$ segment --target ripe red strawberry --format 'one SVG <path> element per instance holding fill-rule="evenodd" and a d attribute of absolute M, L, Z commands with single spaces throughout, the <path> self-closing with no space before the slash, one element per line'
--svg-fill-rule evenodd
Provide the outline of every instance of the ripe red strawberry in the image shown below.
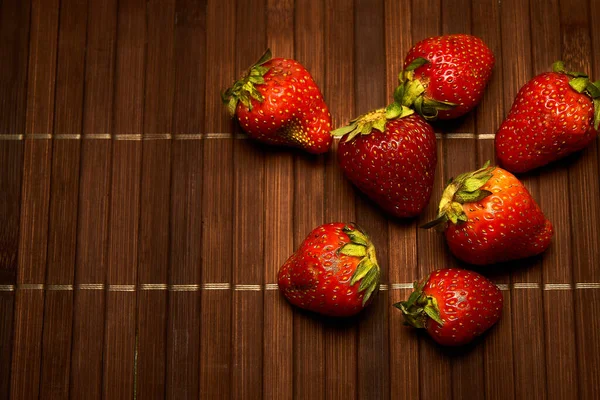
<path fill-rule="evenodd" d="M 467 344 L 494 325 L 501 317 L 503 305 L 503 298 L 499 288 L 483 276 L 472 271 L 451 268 L 434 271 L 423 281 L 415 284 L 415 290 L 406 301 L 393 304 L 402 311 L 407 324 L 417 328 L 426 329 L 428 333 L 437 343 L 447 346 L 457 346 Z"/>
<path fill-rule="evenodd" d="M 480 38 L 465 34 L 453 34 L 428 38 L 419 42 L 409 50 L 404 62 L 404 68 L 399 77 L 400 85 L 396 90 L 394 96 L 396 102 L 405 106 L 412 107 L 421 115 L 427 119 L 451 119 L 459 117 L 470 111 L 480 102 L 485 88 L 490 78 L 495 61 L 493 53 Z"/>
<path fill-rule="evenodd" d="M 495 142 L 496 155 L 501 165 L 508 170 L 515 173 L 525 172 L 552 162 L 584 148 L 596 138 L 600 121 L 600 81 L 592 83 L 587 76 L 580 73 L 566 72 L 563 63 L 559 61 L 553 65 L 554 72 L 543 73 L 533 78 L 520 89 L 508 115 L 496 133 Z"/>
<path fill-rule="evenodd" d="M 490 167 L 487 162 L 482 169 L 460 175 L 449 184 L 443 193 L 439 208 L 439 215 L 435 220 L 423 226 L 427 228 L 440 224 L 444 225 L 447 243 L 452 253 L 458 258 L 471 264 L 484 265 L 534 256 L 544 251 L 550 244 L 553 233 L 552 224 L 546 218 L 526 188 L 515 176 L 498 167 Z"/>
<path fill-rule="evenodd" d="M 322 94 L 309 73 L 301 64 L 294 60 L 278 58 L 271 59 L 271 53 L 269 49 L 261 59 L 255 64 L 230 88 L 223 93 L 222 100 L 227 105 L 231 115 L 236 116 L 243 130 L 251 137 L 267 144 L 290 146 L 300 148 L 315 154 L 327 152 L 332 141 L 329 133 L 331 126 L 331 116 Z"/>
<path fill-rule="evenodd" d="M 375 110 L 352 121 L 350 125 L 333 131 L 332 135 L 345 138 L 340 141 L 338 148 L 338 161 L 346 177 L 389 214 L 399 217 L 413 217 L 420 214 L 429 201 L 433 186 L 437 157 L 436 138 L 433 130 L 425 120 L 408 108 L 393 103 L 385 109 Z"/>
<path fill-rule="evenodd" d="M 375 249 L 368 236 L 354 224 L 330 223 L 315 228 L 279 270 L 278 285 L 280 290 L 290 303 L 301 308 L 326 315 L 342 317 L 356 314 L 370 303 L 374 291 L 378 288 L 380 271 L 376 258 Z"/>

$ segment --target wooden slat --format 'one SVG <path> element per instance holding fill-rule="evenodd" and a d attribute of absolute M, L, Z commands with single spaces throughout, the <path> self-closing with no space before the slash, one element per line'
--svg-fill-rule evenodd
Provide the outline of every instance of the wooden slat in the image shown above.
<path fill-rule="evenodd" d="M 334 0 L 325 3 L 325 45 L 324 50 L 325 58 L 324 95 L 329 104 L 333 127 L 345 125 L 355 116 L 354 99 L 354 33 L 351 28 L 355 22 L 355 9 L 352 1 Z M 332 323 L 326 324 L 324 331 L 325 360 L 324 385 L 325 397 L 330 399 L 341 398 L 355 399 L 359 390 L 357 350 L 358 330 L 355 318 L 354 322 L 342 321 L 338 324 Z M 350 222 L 355 220 L 354 191 L 351 185 L 344 177 L 339 168 L 337 160 L 337 143 L 334 144 L 325 161 L 325 189 L 324 196 L 325 206 L 324 213 L 326 222 Z"/>
<path fill-rule="evenodd" d="M 543 319 L 535 317 L 543 314 L 542 289 L 515 289 L 511 291 L 514 364 L 515 380 L 515 395 L 519 397 L 546 396 L 545 357 L 543 326 Z M 529 5 L 518 1 L 510 1 L 502 5 L 502 63 L 504 82 L 504 109 L 507 113 L 519 89 L 532 77 L 531 60 L 531 38 L 529 24 Z M 542 277 L 542 265 L 540 256 L 510 263 L 515 267 L 512 273 L 512 283 L 540 282 Z M 528 188 L 535 200 L 540 199 L 537 172 L 518 177 Z"/>
<path fill-rule="evenodd" d="M 169 285 L 197 284 L 206 272 L 199 266 L 204 265 L 222 266 L 207 254 L 205 260 L 201 258 L 207 242 L 213 243 L 208 235 L 203 234 L 202 213 L 206 206 L 201 195 L 203 185 L 209 179 L 204 179 L 202 174 L 203 166 L 203 143 L 199 141 L 174 141 L 172 152 L 173 159 L 171 193 L 178 193 L 171 196 L 171 224 Z M 205 343 L 213 343 L 217 350 L 221 350 L 219 339 L 223 335 L 219 328 L 220 317 L 216 314 L 210 314 L 211 320 L 204 315 L 200 318 L 200 291 L 174 291 L 169 293 L 167 336 L 167 398 L 197 398 L 200 388 L 200 366 L 200 339 Z M 218 187 L 214 187 L 213 195 L 207 196 L 206 200 L 223 200 Z M 221 332 L 213 336 L 200 330 L 200 325 L 208 331 Z M 202 307 L 205 307 L 205 296 L 202 296 Z M 218 387 L 221 383 L 215 380 L 214 385 Z M 201 325 L 200 321 L 212 321 Z M 210 388 L 201 387 L 210 393 Z M 215 179 L 223 178 L 215 174 Z M 229 332 L 223 339 L 228 339 Z M 207 300 L 211 295 L 206 293 Z M 211 366 L 216 368 L 217 364 Z"/>
<path fill-rule="evenodd" d="M 394 308 L 389 308 L 389 361 L 390 397 L 396 399 L 414 399 L 419 398 L 419 360 L 418 337 L 413 330 L 403 325 L 404 320 L 400 311 Z M 412 46 L 411 25 L 412 8 L 409 0 L 399 1 L 385 0 L 385 8 L 386 78 L 386 101 L 391 101 L 394 89 L 398 84 L 398 74 L 403 68 L 403 63 L 405 55 Z M 406 220 L 388 220 L 388 243 L 382 245 L 387 245 L 389 254 L 388 283 L 412 282 L 418 279 L 417 262 L 417 252 L 413 245 L 417 238 L 417 230 L 416 219 Z M 407 289 L 395 290 L 390 289 L 388 296 L 388 307 L 407 298 L 411 291 Z M 386 296 L 385 291 L 378 296 Z M 402 358 L 403 362 L 396 362 Z"/>
<path fill-rule="evenodd" d="M 496 61 L 491 80 L 485 91 L 482 101 L 475 111 L 476 117 L 475 132 L 483 134 L 495 133 L 505 115 L 505 111 L 502 99 L 503 93 L 502 43 L 500 25 L 500 4 L 476 0 L 472 4 L 473 26 L 472 33 L 481 38 L 490 48 L 495 55 Z M 489 399 L 512 399 L 514 395 L 514 376 L 505 372 L 513 369 L 513 358 L 512 351 L 506 351 L 512 348 L 511 299 L 509 291 L 503 291 L 504 305 L 502 318 L 483 338 L 484 343 L 480 344 L 484 349 L 485 397 Z M 494 164 L 494 143 L 492 139 L 478 140 L 477 147 L 477 165 L 481 167 L 488 159 Z M 503 284 L 510 284 L 510 272 L 486 269 L 482 271 L 496 283 Z"/>
<path fill-rule="evenodd" d="M 84 139 L 81 146 L 80 187 L 79 191 L 78 224 L 75 278 L 75 284 L 102 284 L 106 283 L 109 205 L 112 146 L 110 141 L 97 142 Z M 90 2 L 88 11 L 83 134 L 106 133 L 112 132 L 112 127 L 115 50 L 114 51 L 117 25 L 117 1 Z M 105 292 L 101 290 L 79 290 L 74 293 L 74 312 L 70 383 L 70 397 L 75 398 L 101 399 L 102 394 L 102 366 L 104 343 Z"/>
<path fill-rule="evenodd" d="M 3 1 L 0 5 L 0 58 L 5 61 L 0 64 L 0 133 L 11 135 L 25 132 L 26 115 L 27 73 L 29 42 L 30 1 Z M 19 235 L 21 203 L 21 186 L 24 146 L 22 141 L 2 141 L 0 145 L 0 185 L 4 197 L 0 205 L 0 218 L 3 222 L 0 228 L 0 284 L 15 284 L 18 265 Z M 9 387 L 11 379 L 11 362 L 13 339 L 14 305 L 15 295 L 14 291 L 0 292 L 0 399 L 9 399 Z"/>
<path fill-rule="evenodd" d="M 293 374 L 290 378 L 294 398 L 303 398 L 307 397 L 322 399 L 325 395 L 325 373 L 324 330 L 317 318 L 293 308 Z M 293 249 L 296 250 L 311 230 L 326 222 L 324 218 L 323 200 L 324 196 L 324 184 L 323 156 L 315 157 L 299 151 L 295 157 L 294 186 L 294 194 L 298 197 L 305 193 L 305 200 L 293 202 Z M 325 7 L 322 3 L 316 6 L 309 1 L 297 0 L 295 4 L 295 49 L 296 59 L 304 65 L 322 91 L 326 100 L 329 101 L 325 77 L 324 38 L 323 27 L 325 23 Z"/>
<path fill-rule="evenodd" d="M 211 45 L 206 47 L 206 59 L 210 61 L 210 65 L 218 65 L 218 68 L 206 68 L 206 75 L 205 105 L 206 117 L 205 132 L 218 133 L 224 132 L 232 134 L 234 124 L 226 109 L 220 100 L 220 92 L 231 86 L 238 77 L 236 69 L 236 49 L 235 45 L 237 25 L 236 12 L 236 0 L 227 1 L 213 0 L 206 0 L 206 43 Z M 243 18 L 253 19 L 247 16 Z M 256 12 L 252 11 L 251 16 Z M 250 64 L 244 67 L 249 68 Z M 253 59 L 250 63 L 257 60 Z"/>
<path fill-rule="evenodd" d="M 17 283 L 42 283 L 45 277 L 48 236 L 48 213 L 51 166 L 52 143 L 48 140 L 35 141 L 26 139 L 24 152 L 23 175 Z M 58 21 L 58 3 L 54 1 L 39 1 L 32 4 L 29 54 L 27 107 L 25 133 L 51 133 L 53 121 Z M 15 294 L 15 318 L 12 366 L 12 375 L 10 389 L 12 398 L 36 398 L 39 392 L 41 343 L 44 297 L 41 291 L 33 290 Z"/>
<path fill-rule="evenodd" d="M 372 1 L 360 0 L 355 2 L 354 31 L 355 42 L 354 47 L 355 54 L 354 79 L 354 108 L 356 114 L 362 114 L 384 106 L 388 103 L 386 89 L 382 83 L 386 81 L 385 28 L 379 21 L 383 20 L 385 9 L 384 1 Z M 388 317 L 389 307 L 387 293 L 378 293 L 370 308 L 363 313 L 358 326 L 357 363 L 358 372 L 357 376 L 358 398 L 386 399 L 390 397 L 389 374 L 389 334 Z M 387 244 L 388 240 L 388 216 L 363 194 L 356 194 L 356 213 L 355 220 L 366 230 L 377 249 L 377 257 L 381 270 L 381 283 L 388 284 L 388 267 L 389 261 Z"/>
<path fill-rule="evenodd" d="M 206 210 L 202 233 L 202 259 L 205 266 L 202 276 L 202 282 L 232 283 L 233 247 L 233 220 L 232 215 L 234 194 L 233 189 L 233 140 L 206 140 L 204 147 L 204 171 L 218 171 L 218 174 L 207 173 L 203 174 L 203 210 Z M 233 132 L 232 122 L 219 99 L 219 92 L 232 84 L 237 74 L 235 61 L 236 19 L 236 2 L 208 1 L 206 15 L 206 42 L 215 44 L 207 47 L 206 59 L 218 64 L 220 68 L 206 68 L 205 113 L 205 132 Z M 203 293 L 201 313 L 201 320 L 212 322 L 201 326 L 201 354 L 200 358 L 201 390 L 201 397 L 206 398 L 231 397 L 231 357 L 232 353 L 231 324 L 232 293 L 228 290 L 208 290 Z M 211 228 L 218 225 L 218 229 Z M 229 27 L 223 30 L 223 26 Z"/>
<path fill-rule="evenodd" d="M 571 206 L 570 210 L 572 259 L 575 282 L 599 282 L 600 276 L 597 266 L 600 261 L 600 245 L 597 239 L 600 235 L 600 216 L 597 208 L 594 204 L 600 194 L 598 175 L 598 148 L 592 145 L 573 158 L 573 162 L 569 167 L 569 195 Z M 579 398 L 597 398 L 600 385 L 600 346 L 600 324 L 597 319 L 587 318 L 588 312 L 598 312 L 600 297 L 597 290 L 581 289 L 575 291 L 575 318 L 576 326 Z M 559 1 L 562 53 L 562 59 L 570 70 L 592 73 L 592 38 L 595 31 L 588 14 L 590 10 L 590 3 L 581 0 L 571 2 Z"/>
<path fill-rule="evenodd" d="M 51 191 L 50 196 L 48 254 L 46 280 L 46 285 L 72 285 L 74 281 L 79 185 L 80 142 L 76 141 L 59 141 L 53 144 Z M 80 134 L 82 130 L 85 43 L 87 23 L 87 1 L 62 1 L 60 11 L 60 24 L 58 40 L 58 61 L 56 83 L 56 105 L 54 131 L 66 134 Z M 69 394 L 73 306 L 73 290 L 50 291 L 46 292 L 45 301 L 40 392 L 42 398 L 67 398 Z"/>
<path fill-rule="evenodd" d="M 484 370 L 484 348 L 480 345 L 480 341 L 476 341 L 469 345 L 452 355 L 452 397 L 458 399 L 465 398 L 479 398 L 484 396 L 485 387 Z M 444 143 L 444 182 L 448 182 L 452 178 L 466 171 L 472 171 L 478 168 L 477 157 L 477 146 L 476 139 L 446 139 Z M 442 11 L 442 34 L 466 33 L 471 35 L 472 17 L 471 2 L 466 0 L 454 0 L 449 3 L 445 1 Z M 441 128 L 442 132 L 474 132 L 475 126 L 475 109 L 464 116 L 451 121 L 445 121 Z M 469 267 L 450 255 L 447 262 L 447 266 L 460 268 Z"/>
<path fill-rule="evenodd" d="M 134 285 L 137 281 L 138 245 L 140 197 L 141 154 L 141 141 L 115 141 L 113 144 L 108 249 L 107 284 L 112 285 Z M 145 60 L 146 2 L 139 0 L 120 1 L 118 8 L 114 111 L 114 133 L 120 135 L 141 134 L 143 126 L 143 105 Z M 136 338 L 136 291 L 116 291 L 108 290 L 106 300 L 106 325 L 104 341 L 103 376 L 103 395 L 108 398 L 131 397 L 134 392 L 134 363 L 137 343 Z"/>
<path fill-rule="evenodd" d="M 232 284 L 264 284 L 264 246 L 268 245 L 265 238 L 264 214 L 265 190 L 265 155 L 261 146 L 251 140 L 236 140 L 233 149 L 234 188 L 233 221 L 233 245 Z M 231 379 L 232 397 L 261 398 L 263 392 L 262 377 L 263 353 L 263 336 L 255 333 L 263 331 L 263 291 L 238 291 L 234 290 L 232 300 L 232 352 Z M 236 41 L 248 43 L 243 48 L 239 48 L 236 57 L 236 76 L 241 76 L 263 53 L 266 46 L 266 0 L 250 0 L 237 3 L 236 14 Z M 236 125 L 236 131 L 241 132 L 240 128 Z M 246 17 L 253 14 L 252 18 Z"/>
<path fill-rule="evenodd" d="M 451 369 L 450 358 L 431 340 L 421 333 L 420 348 L 420 394 L 423 399 L 437 398 L 438 393 L 451 393 L 452 389 L 451 378 Z M 433 270 L 446 267 L 446 248 L 443 236 L 437 232 L 419 229 L 417 234 L 418 270 L 420 279 L 426 276 Z M 430 0 L 425 3 L 412 1 L 413 10 L 422 9 L 432 10 L 428 13 L 413 12 L 411 25 L 412 31 L 413 44 L 428 37 L 439 35 L 441 26 L 440 2 L 436 0 Z M 438 157 L 434 187 L 429 204 L 418 219 L 419 225 L 433 219 L 437 213 L 437 207 L 444 185 L 444 141 L 439 139 L 437 151 Z"/>
<path fill-rule="evenodd" d="M 264 218 L 265 240 L 264 269 L 264 282 L 268 284 L 276 283 L 279 268 L 293 252 L 293 204 L 291 200 L 294 196 L 294 153 L 286 150 L 275 149 L 271 151 L 266 151 L 265 164 L 265 214 Z M 264 295 L 263 372 L 263 398 L 272 399 L 293 399 L 293 394 L 293 314 L 293 310 L 277 290 L 265 290 Z M 294 1 L 268 0 L 267 5 L 267 42 L 275 57 L 294 58 Z"/>
<path fill-rule="evenodd" d="M 575 335 L 574 329 L 575 325 L 573 291 L 569 290 L 544 290 L 544 321 L 555 321 L 550 324 L 545 323 L 546 376 L 548 398 L 561 399 L 578 399 L 576 343 L 572 339 Z M 544 213 L 553 224 L 555 234 L 551 245 L 544 255 L 543 262 L 543 284 L 573 283 L 572 267 L 570 216 L 564 211 L 569 203 L 568 191 L 563 189 L 569 185 L 568 166 L 552 165 L 541 170 L 539 185 L 541 195 L 538 202 Z M 538 74 L 549 70 L 553 62 L 561 57 L 560 40 L 560 31 L 554 28 L 560 25 L 559 1 L 550 2 L 532 1 L 530 7 L 531 11 L 532 43 L 537 43 L 532 48 L 533 74 Z"/>
<path fill-rule="evenodd" d="M 145 140 L 142 145 L 142 170 L 138 274 L 137 279 L 138 285 L 155 284 L 164 284 L 168 281 L 170 221 L 169 216 L 170 204 L 171 142 L 162 140 Z M 147 2 L 147 25 L 153 28 L 148 30 L 147 44 L 144 116 L 144 135 L 171 133 L 174 91 L 173 44 L 174 40 L 175 0 Z M 163 398 L 165 394 L 167 317 L 167 290 L 142 290 L 138 292 L 137 313 L 137 342 L 136 397 L 141 398 Z"/>
<path fill-rule="evenodd" d="M 203 143 L 197 140 L 189 141 L 174 140 L 172 144 L 171 200 L 170 207 L 171 219 L 169 284 L 178 285 L 200 284 L 201 278 L 201 261 L 203 246 L 203 226 L 201 222 L 203 206 L 201 194 L 203 182 Z M 173 133 L 196 133 L 203 130 L 206 53 L 203 44 L 205 37 L 202 27 L 206 23 L 205 6 L 202 2 L 175 1 L 174 78 Z M 166 397 L 171 398 L 198 398 L 200 391 L 200 341 L 205 339 L 200 330 L 200 291 L 171 291 L 168 296 Z"/>

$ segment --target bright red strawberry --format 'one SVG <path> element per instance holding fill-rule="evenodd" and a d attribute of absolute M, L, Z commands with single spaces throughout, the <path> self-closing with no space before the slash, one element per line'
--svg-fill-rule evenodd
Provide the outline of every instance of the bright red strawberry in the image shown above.
<path fill-rule="evenodd" d="M 415 284 L 415 290 L 406 301 L 395 304 L 403 313 L 406 323 L 414 327 L 426 329 L 428 333 L 437 343 L 447 346 L 460 346 L 470 342 L 494 325 L 501 317 L 503 305 L 503 298 L 499 288 L 483 276 L 472 271 L 451 268 L 434 271 L 423 281 Z"/>
<path fill-rule="evenodd" d="M 460 175 L 449 184 L 443 193 L 439 208 L 439 215 L 435 220 L 423 226 L 427 228 L 444 223 L 447 243 L 452 253 L 458 258 L 470 264 L 484 265 L 524 258 L 542 253 L 550 244 L 553 233 L 552 224 L 546 218 L 524 185 L 513 175 L 499 167 L 491 167 L 486 163 L 482 169 Z"/>
<path fill-rule="evenodd" d="M 258 62 L 250 68 L 248 72 L 223 93 L 222 98 L 232 116 L 236 116 L 242 128 L 249 136 L 262 142 L 270 144 L 297 147 L 316 154 L 327 152 L 332 141 L 329 133 L 331 126 L 331 116 L 322 94 L 307 70 L 295 60 L 278 58 L 272 59 L 269 49 Z"/>
<path fill-rule="evenodd" d="M 419 42 L 409 50 L 404 62 L 404 68 L 399 77 L 400 84 L 394 95 L 395 100 L 400 104 L 413 108 L 421 115 L 427 119 L 451 119 L 459 117 L 470 111 L 480 102 L 485 88 L 490 78 L 495 61 L 493 53 L 480 38 L 465 34 L 453 34 L 428 38 Z"/>
<path fill-rule="evenodd" d="M 337 129 L 331 133 L 337 137 L 345 136 L 338 145 L 338 161 L 346 177 L 389 214 L 399 217 L 413 217 L 419 215 L 429 201 L 433 186 L 437 157 L 436 138 L 433 130 L 425 120 L 408 108 L 393 103 L 385 109 L 376 110 L 353 120 L 349 126 Z"/>
<path fill-rule="evenodd" d="M 533 78 L 520 89 L 508 115 L 496 133 L 495 142 L 496 155 L 501 165 L 508 170 L 515 173 L 525 172 L 552 162 L 584 148 L 596 138 L 600 121 L 600 81 L 592 83 L 587 76 L 580 73 L 566 72 L 563 63 L 559 61 L 553 65 L 554 72 L 543 73 Z"/>
<path fill-rule="evenodd" d="M 375 248 L 366 234 L 353 224 L 330 223 L 315 228 L 279 270 L 278 285 L 280 290 L 290 303 L 301 308 L 325 315 L 341 317 L 354 315 L 368 305 L 372 299 L 372 295 L 379 285 L 380 270 L 376 259 Z"/>

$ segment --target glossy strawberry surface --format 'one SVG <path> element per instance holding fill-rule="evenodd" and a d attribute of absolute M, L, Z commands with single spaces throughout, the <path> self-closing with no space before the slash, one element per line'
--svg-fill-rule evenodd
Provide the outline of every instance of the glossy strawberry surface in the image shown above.
<path fill-rule="evenodd" d="M 430 318 L 426 319 L 425 328 L 431 337 L 440 344 L 450 346 L 455 346 L 467 344 L 494 325 L 501 317 L 503 305 L 503 299 L 502 294 L 498 287 L 482 275 L 471 271 L 459 269 L 441 269 L 431 273 L 423 289 L 424 295 L 434 298 L 439 311 L 439 315 L 443 323 L 442 325 Z"/>
<path fill-rule="evenodd" d="M 584 148 L 596 138 L 598 131 L 593 127 L 594 109 L 592 99 L 584 93 L 578 93 L 569 84 L 569 77 L 563 73 L 549 72 L 538 75 L 522 87 L 518 93 L 507 117 L 503 122 L 496 134 L 495 141 L 496 156 L 502 166 L 511 172 L 522 173 L 547 164 Z"/>
<path fill-rule="evenodd" d="M 262 142 L 270 144 L 296 147 L 315 154 L 327 152 L 331 144 L 331 137 L 329 133 L 331 126 L 331 116 L 322 94 L 310 74 L 299 62 L 290 59 L 274 58 L 261 65 L 269 70 L 263 75 L 264 83 L 253 85 L 263 98 L 262 102 L 254 98 L 250 99 L 250 107 L 240 101 L 237 105 L 236 112 L 237 118 L 242 128 L 249 136 Z"/>
<path fill-rule="evenodd" d="M 442 36 L 430 37 L 419 42 L 409 50 L 404 62 L 404 68 L 408 67 L 412 62 L 419 58 L 423 58 L 429 62 L 414 70 L 414 79 L 419 80 L 425 89 L 424 95 L 426 99 L 452 103 L 457 106 L 449 110 L 440 110 L 436 117 L 440 119 L 450 119 L 459 117 L 470 111 L 480 102 L 487 84 L 490 79 L 495 62 L 494 54 L 480 38 L 465 34 L 452 34 Z"/>
<path fill-rule="evenodd" d="M 363 192 L 388 213 L 397 217 L 413 217 L 420 214 L 429 201 L 432 191 L 437 160 L 437 147 L 435 135 L 431 126 L 416 113 L 406 117 L 389 120 L 385 123 L 385 128 L 383 132 L 374 129 L 368 134 L 359 135 L 347 142 L 343 136 L 338 147 L 338 161 L 346 177 Z"/>
<path fill-rule="evenodd" d="M 492 193 L 478 202 L 467 202 L 461 205 L 468 221 L 449 222 L 446 229 L 445 234 L 449 248 L 456 257 L 471 264 L 484 265 L 534 256 L 542 252 L 550 245 L 553 234 L 553 228 L 527 189 L 514 175 L 503 169 L 496 167 L 491 170 L 492 177 L 480 188 Z"/>
<path fill-rule="evenodd" d="M 350 316 L 359 312 L 373 300 L 372 295 L 379 285 L 379 269 L 376 260 L 374 247 L 365 234 L 352 224 L 336 223 L 329 223 L 316 228 L 307 236 L 298 249 L 279 270 L 278 285 L 281 292 L 291 304 L 301 308 L 325 315 L 340 317 Z"/>

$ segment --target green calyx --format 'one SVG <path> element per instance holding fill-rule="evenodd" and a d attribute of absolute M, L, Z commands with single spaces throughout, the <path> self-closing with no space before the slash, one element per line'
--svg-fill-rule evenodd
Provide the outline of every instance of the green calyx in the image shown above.
<path fill-rule="evenodd" d="M 439 205 L 438 216 L 433 220 L 421 226 L 421 228 L 428 229 L 436 226 L 445 227 L 447 222 L 451 222 L 455 224 L 467 221 L 467 217 L 463 209 L 463 204 L 477 202 L 493 193 L 482 188 L 492 176 L 492 172 L 495 167 L 489 165 L 489 161 L 487 161 L 482 168 L 475 171 L 462 174 L 450 182 L 444 191 Z"/>
<path fill-rule="evenodd" d="M 338 138 L 347 135 L 345 140 L 347 143 L 359 135 L 370 135 L 374 129 L 383 133 L 385 130 L 385 126 L 387 121 L 408 116 L 415 112 L 411 109 L 394 102 L 389 105 L 385 108 L 375 110 L 351 120 L 349 125 L 331 131 L 331 136 Z"/>
<path fill-rule="evenodd" d="M 425 96 L 425 88 L 420 80 L 415 79 L 415 70 L 429 62 L 426 58 L 417 58 L 402 71 L 399 75 L 399 85 L 394 92 L 394 99 L 396 103 L 406 107 L 412 108 L 426 120 L 435 120 L 440 110 L 450 110 L 458 105 L 450 102 L 434 100 Z"/>
<path fill-rule="evenodd" d="M 221 95 L 223 103 L 226 104 L 229 112 L 232 117 L 234 116 L 238 102 L 242 102 L 247 107 L 252 110 L 251 98 L 260 102 L 264 101 L 262 94 L 256 89 L 255 85 L 265 84 L 264 77 L 269 68 L 262 65 L 270 60 L 272 56 L 270 49 L 267 49 L 260 59 L 247 70 L 241 78 L 234 83 L 233 86 L 225 90 Z"/>
<path fill-rule="evenodd" d="M 600 125 L 600 81 L 592 82 L 587 74 L 576 72 L 567 71 L 562 61 L 556 61 L 553 65 L 553 71 L 559 73 L 569 76 L 569 85 L 577 92 L 588 96 L 592 99 L 594 107 L 594 116 L 593 123 L 594 129 L 598 129 Z"/>
<path fill-rule="evenodd" d="M 405 320 L 405 324 L 421 329 L 426 327 L 426 322 L 428 318 L 432 319 L 441 325 L 445 325 L 440 315 L 439 307 L 435 298 L 424 293 L 423 289 L 428 279 L 414 283 L 414 290 L 409 297 L 408 300 L 394 304 L 394 306 L 402 311 Z"/>
<path fill-rule="evenodd" d="M 360 281 L 359 292 L 365 292 L 363 299 L 363 307 L 367 302 L 372 294 L 379 286 L 380 270 L 376 257 L 375 248 L 366 234 L 355 226 L 355 224 L 351 224 L 344 227 L 343 230 L 350 238 L 350 242 L 346 244 L 338 250 L 340 253 L 348 256 L 357 257 L 361 259 L 350 281 L 351 286 Z"/>

